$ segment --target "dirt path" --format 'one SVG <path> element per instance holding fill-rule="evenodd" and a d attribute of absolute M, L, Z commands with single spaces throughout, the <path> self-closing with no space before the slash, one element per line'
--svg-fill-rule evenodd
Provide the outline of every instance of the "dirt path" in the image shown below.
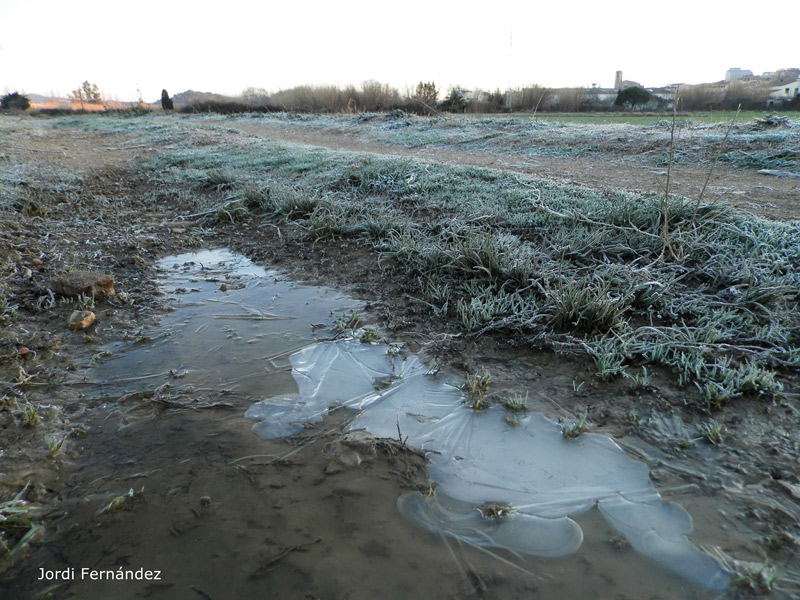
<path fill-rule="evenodd" d="M 655 167 L 642 164 L 636 160 L 637 154 L 634 150 L 627 155 L 605 153 L 600 156 L 563 158 L 539 157 L 529 160 L 510 154 L 501 154 L 477 150 L 458 150 L 432 145 L 413 148 L 362 140 L 354 129 L 349 132 L 341 128 L 301 128 L 282 122 L 245 122 L 219 119 L 206 121 L 239 130 L 246 133 L 290 142 L 324 147 L 328 149 L 414 157 L 456 165 L 468 165 L 514 171 L 567 184 L 574 184 L 607 190 L 623 190 L 662 194 L 665 188 L 667 172 L 666 167 Z M 707 186 L 704 200 L 725 202 L 767 218 L 789 220 L 800 217 L 800 179 L 778 177 L 760 174 L 754 170 L 733 168 L 717 163 Z M 709 176 L 709 166 L 676 165 L 671 172 L 670 193 L 695 198 L 699 196 Z"/>

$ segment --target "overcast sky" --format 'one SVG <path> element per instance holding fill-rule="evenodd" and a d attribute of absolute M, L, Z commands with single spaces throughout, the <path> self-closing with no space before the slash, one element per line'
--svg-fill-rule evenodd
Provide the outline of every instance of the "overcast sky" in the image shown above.
<path fill-rule="evenodd" d="M 794 31 L 788 24 L 799 21 L 800 1 L 774 0 L 749 16 L 744 8 L 727 3 L 700 0 L 648 3 L 641 0 L 546 2 L 528 1 L 438 2 L 434 0 L 366 1 L 279 1 L 229 0 L 205 3 L 200 0 L 136 0 L 129 2 L 90 0 L 0 0 L 0 91 L 66 95 L 86 80 L 98 85 L 108 99 L 135 100 L 139 91 L 147 102 L 159 99 L 162 87 L 173 94 L 189 89 L 236 95 L 249 86 L 275 91 L 300 84 L 358 84 L 368 79 L 390 84 L 403 91 L 421 81 L 434 81 L 443 93 L 450 87 L 493 89 L 537 83 L 548 87 L 613 86 L 615 71 L 622 70 L 625 78 L 649 86 L 722 80 L 728 67 L 751 69 L 755 74 L 800 65 L 792 32 L 783 42 L 777 34 Z"/>

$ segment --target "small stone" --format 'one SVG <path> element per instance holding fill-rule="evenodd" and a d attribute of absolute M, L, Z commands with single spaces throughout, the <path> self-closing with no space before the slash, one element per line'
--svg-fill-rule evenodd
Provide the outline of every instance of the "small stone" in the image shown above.
<path fill-rule="evenodd" d="M 211 504 L 211 497 L 206 495 L 205 495 L 201 497 L 200 496 L 199 501 L 200 505 L 204 507 L 209 507 Z"/>
<path fill-rule="evenodd" d="M 40 266 L 44 263 L 43 262 L 42 260 L 38 258 L 34 258 L 32 261 L 32 264 L 36 266 Z"/>
<path fill-rule="evenodd" d="M 30 350 L 26 347 L 20 347 L 17 351 L 18 356 L 24 356 L 30 353 Z"/>
<path fill-rule="evenodd" d="M 91 295 L 97 297 L 113 297 L 115 293 L 113 285 L 114 281 L 113 276 L 106 274 L 83 270 L 76 270 L 54 277 L 50 283 L 50 287 L 54 292 L 64 296 L 78 296 L 82 294 Z"/>
<path fill-rule="evenodd" d="M 70 316 L 68 326 L 71 330 L 82 330 L 87 328 L 93 324 L 96 320 L 96 315 L 91 311 L 85 310 L 87 311 L 74 311 Z"/>

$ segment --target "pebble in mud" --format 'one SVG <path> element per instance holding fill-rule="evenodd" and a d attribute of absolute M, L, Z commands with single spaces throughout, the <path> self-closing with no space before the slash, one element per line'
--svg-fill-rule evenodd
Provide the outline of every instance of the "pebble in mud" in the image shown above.
<path fill-rule="evenodd" d="M 74 311 L 70 316 L 68 322 L 69 329 L 74 330 L 81 330 L 86 329 L 92 325 L 96 320 L 96 315 L 91 311 L 86 310 L 82 311 Z"/>
<path fill-rule="evenodd" d="M 206 495 L 199 497 L 199 502 L 202 507 L 209 507 L 211 504 L 211 497 L 207 495 Z"/>

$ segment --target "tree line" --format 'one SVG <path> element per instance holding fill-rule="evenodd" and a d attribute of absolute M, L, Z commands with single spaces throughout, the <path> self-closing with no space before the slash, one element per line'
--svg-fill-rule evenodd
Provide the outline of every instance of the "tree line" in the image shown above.
<path fill-rule="evenodd" d="M 419 82 L 415 88 L 402 95 L 396 88 L 374 81 L 367 81 L 358 86 L 300 86 L 272 93 L 260 88 L 247 88 L 237 97 L 208 94 L 200 99 L 190 96 L 183 101 L 173 99 L 163 89 L 160 104 L 164 111 L 176 109 L 182 112 L 215 112 L 219 113 L 266 112 L 335 113 L 386 112 L 398 109 L 408 113 L 431 115 L 447 113 L 554 112 L 590 112 L 624 110 L 671 110 L 675 100 L 677 110 L 683 111 L 744 109 L 755 110 L 766 108 L 770 90 L 767 84 L 734 82 L 724 86 L 713 84 L 681 86 L 671 95 L 657 95 L 637 85 L 618 90 L 605 90 L 578 88 L 557 89 L 534 85 L 503 91 L 466 90 L 455 86 L 444 96 L 433 82 Z M 97 86 L 87 80 L 70 94 L 70 99 L 83 110 L 107 107 Z M 2 109 L 26 110 L 32 106 L 27 96 L 14 92 L 0 98 Z M 139 111 L 152 109 L 140 99 L 133 108 Z M 796 102 L 781 107 L 788 109 L 800 109 Z"/>

